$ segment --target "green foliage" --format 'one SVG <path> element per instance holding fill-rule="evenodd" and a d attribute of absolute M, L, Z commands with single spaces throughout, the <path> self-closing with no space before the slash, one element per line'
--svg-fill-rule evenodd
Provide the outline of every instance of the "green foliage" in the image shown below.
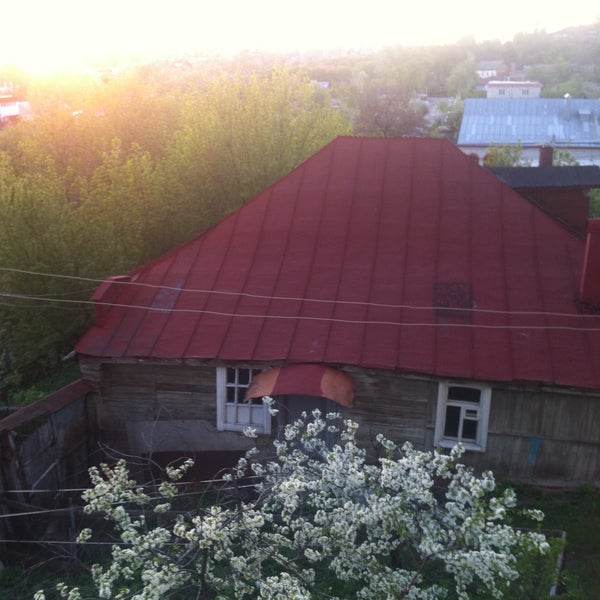
<path fill-rule="evenodd" d="M 357 112 L 354 122 L 354 134 L 359 135 L 381 137 L 395 137 L 423 135 L 426 129 L 424 119 L 427 109 L 421 105 L 413 103 L 407 88 L 397 85 L 375 81 L 363 85 L 357 95 Z"/>
<path fill-rule="evenodd" d="M 590 217 L 595 218 L 600 218 L 600 190 L 597 189 L 590 191 Z"/>
<path fill-rule="evenodd" d="M 477 62 L 473 56 L 469 56 L 462 62 L 454 66 L 448 78 L 447 85 L 450 95 L 463 99 L 472 96 L 477 83 L 477 77 L 476 72 L 477 66 Z"/>
<path fill-rule="evenodd" d="M 568 151 L 558 149 L 554 151 L 553 166 L 578 166 L 579 164 L 578 160 Z"/>
<path fill-rule="evenodd" d="M 573 490 L 558 490 L 528 487 L 519 488 L 518 491 L 522 504 L 539 507 L 545 514 L 544 526 L 550 531 L 566 531 L 565 557 L 562 571 L 559 578 L 559 597 L 565 600 L 587 600 L 595 597 L 600 586 L 600 554 L 598 544 L 600 533 L 600 490 L 590 483 Z"/>
<path fill-rule="evenodd" d="M 36 382 L 34 386 L 28 386 L 22 374 L 17 372 L 11 372 L 3 379 L 0 371 L 0 379 L 7 389 L 2 400 L 7 406 L 25 406 L 43 398 L 55 391 L 79 379 L 81 375 L 77 362 L 74 359 L 53 365 L 51 372 L 45 377 L 40 376 L 36 377 Z"/>
<path fill-rule="evenodd" d="M 549 600 L 552 588 L 558 585 L 559 573 L 559 560 L 562 552 L 564 552 L 565 543 L 562 537 L 547 537 L 550 547 L 548 553 L 543 556 L 532 552 L 520 551 L 517 555 L 519 578 L 510 584 L 508 593 L 505 595 L 512 600 Z"/>
<path fill-rule="evenodd" d="M 26 271 L 40 271 L 50 273 L 60 273 L 66 277 L 79 276 L 80 251 L 85 241 L 85 233 L 72 216 L 73 209 L 65 199 L 64 184 L 50 160 L 44 172 L 16 175 L 7 156 L 0 156 L 0 221 L 4 225 L 0 230 L 0 267 L 16 267 L 17 271 L 0 270 L 2 301 L 0 308 L 0 327 L 4 352 L 9 352 L 15 370 L 27 372 L 29 376 L 44 373 L 69 351 L 89 318 L 88 308 L 76 301 L 87 299 L 89 292 L 89 283 L 85 284 L 87 294 L 83 293 L 81 282 L 74 279 L 63 279 L 34 277 Z"/>
<path fill-rule="evenodd" d="M 147 71 L 128 77 L 71 86 L 69 81 L 52 92 L 31 90 L 34 99 L 38 93 L 37 117 L 0 135 L 0 302 L 1 353 L 9 357 L 14 372 L 10 382 L 34 390 L 36 380 L 52 371 L 90 324 L 92 315 L 89 300 L 97 282 L 107 276 L 126 272 L 166 252 L 197 234 L 292 169 L 338 135 L 350 132 L 342 114 L 332 108 L 327 93 L 311 84 L 305 75 L 277 68 L 264 74 L 238 72 L 234 76 L 207 76 L 197 85 L 170 87 Z"/>
<path fill-rule="evenodd" d="M 462 118 L 464 111 L 464 102 L 460 100 L 456 99 L 455 100 L 441 103 L 436 108 L 436 116 L 430 132 L 430 137 L 442 137 L 450 139 L 454 143 L 456 143 L 460 129 Z"/>
<path fill-rule="evenodd" d="M 331 108 L 329 99 L 302 74 L 296 74 L 284 69 L 277 69 L 266 74 L 236 72 L 233 77 L 223 76 L 209 83 L 201 92 L 187 95 L 184 123 L 174 136 L 165 161 L 165 176 L 173 185 L 177 193 L 190 197 L 202 196 L 212 219 L 218 219 L 270 185 L 305 160 L 338 135 L 349 133 L 349 127 L 341 113 Z"/>
<path fill-rule="evenodd" d="M 519 141 L 516 146 L 498 146 L 490 145 L 483 161 L 484 166 L 489 167 L 507 167 L 530 166 L 530 162 L 523 158 L 523 150 Z"/>

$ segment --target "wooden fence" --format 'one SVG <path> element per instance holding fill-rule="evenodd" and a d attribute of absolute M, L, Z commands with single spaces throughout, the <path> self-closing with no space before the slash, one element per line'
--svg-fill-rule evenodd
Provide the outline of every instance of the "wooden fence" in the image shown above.
<path fill-rule="evenodd" d="M 11 541 L 37 539 L 44 533 L 40 530 L 54 522 L 48 516 L 52 510 L 69 505 L 69 494 L 80 495 L 80 488 L 87 486 L 91 452 L 95 444 L 95 420 L 91 414 L 92 405 L 88 400 L 90 386 L 80 379 L 36 403 L 17 410 L 0 421 L 0 540 L 0 560 L 10 562 L 10 556 L 14 554 L 16 547 Z M 45 515 L 46 519 L 39 519 L 39 515 Z"/>

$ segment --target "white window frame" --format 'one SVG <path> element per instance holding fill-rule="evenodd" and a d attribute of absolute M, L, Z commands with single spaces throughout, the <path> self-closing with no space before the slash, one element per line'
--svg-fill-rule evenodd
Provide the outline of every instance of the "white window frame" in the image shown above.
<path fill-rule="evenodd" d="M 491 400 L 491 387 L 482 385 L 458 383 L 454 382 L 439 382 L 434 439 L 434 446 L 449 448 L 461 443 L 467 451 L 484 452 L 486 448 Z M 449 437 L 444 435 L 446 420 L 446 412 L 447 406 L 460 407 L 461 412 L 458 437 Z M 480 391 L 479 403 L 452 399 L 448 399 L 450 389 L 458 387 L 471 388 Z M 466 415 L 467 410 L 471 410 L 470 419 L 478 422 L 476 441 L 463 440 L 460 435 Z M 475 410 L 476 416 L 472 415 Z"/>
<path fill-rule="evenodd" d="M 248 428 L 252 428 L 259 434 L 270 434 L 272 417 L 267 405 L 263 403 L 245 402 L 244 397 L 251 381 L 253 369 L 238 367 L 217 367 L 216 372 L 217 427 L 217 431 L 236 431 L 240 432 Z M 239 383 L 239 376 L 241 371 L 248 371 L 248 385 Z M 228 389 L 234 389 L 235 402 L 228 402 Z M 234 381 L 228 381 L 228 369 L 234 372 Z"/>

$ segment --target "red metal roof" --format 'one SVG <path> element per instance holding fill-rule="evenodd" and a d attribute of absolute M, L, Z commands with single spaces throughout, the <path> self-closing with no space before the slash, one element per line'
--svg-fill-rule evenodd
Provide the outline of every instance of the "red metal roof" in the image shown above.
<path fill-rule="evenodd" d="M 600 390 L 600 317 L 582 314 L 577 299 L 584 257 L 584 242 L 445 140 L 338 138 L 281 180 L 197 238 L 120 279 L 105 282 L 96 293 L 97 322 L 79 342 L 77 353 L 99 357 L 187 358 L 284 363 L 314 363 L 357 366 L 477 380 L 539 382 Z"/>

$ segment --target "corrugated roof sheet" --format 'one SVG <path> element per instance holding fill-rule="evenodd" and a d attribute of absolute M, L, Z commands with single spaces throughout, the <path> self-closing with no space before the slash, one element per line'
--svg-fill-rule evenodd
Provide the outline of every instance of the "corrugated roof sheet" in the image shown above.
<path fill-rule="evenodd" d="M 479 380 L 540 382 L 600 390 L 600 321 L 598 317 L 581 314 L 577 301 L 585 244 L 449 142 L 435 139 L 338 138 L 294 171 L 209 230 L 165 256 L 130 273 L 128 280 L 106 281 L 97 292 L 98 320 L 78 344 L 77 353 L 100 357 L 189 358 L 279 363 L 314 363 L 356 366 Z"/>
<path fill-rule="evenodd" d="M 572 98 L 564 99 L 556 98 L 506 99 L 491 98 L 487 99 L 466 99 L 458 140 L 458 146 L 480 145 L 484 146 L 514 144 L 519 141 L 523 147 L 551 143 L 560 146 L 600 147 L 600 100 Z"/>

